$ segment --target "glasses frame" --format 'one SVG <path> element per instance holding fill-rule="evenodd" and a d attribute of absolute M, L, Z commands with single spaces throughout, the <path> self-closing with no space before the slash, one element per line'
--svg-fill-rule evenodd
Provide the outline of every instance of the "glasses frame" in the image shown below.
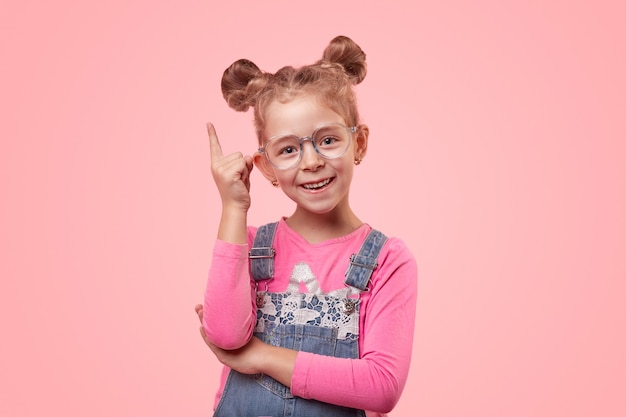
<path fill-rule="evenodd" d="M 317 154 L 326 159 L 330 160 L 338 158 L 344 155 L 349 148 L 352 141 L 352 134 L 356 133 L 358 129 L 358 126 L 353 126 L 349 127 L 339 123 L 332 123 L 318 127 L 314 130 L 310 136 L 300 137 L 294 134 L 291 135 L 287 134 L 277 135 L 270 138 L 264 146 L 258 148 L 258 153 L 264 154 L 266 160 L 275 168 L 279 170 L 286 170 L 291 169 L 298 165 L 302 159 L 303 151 L 303 143 L 308 140 L 312 145 Z M 314 138 L 318 131 L 333 126 L 338 126 L 348 131 L 349 137 L 348 143 L 344 151 L 337 155 L 332 157 L 329 157 L 321 153 L 316 144 Z M 299 152 L 298 157 L 291 166 L 285 167 L 275 165 L 270 159 L 266 151 L 266 148 L 271 141 L 278 138 L 282 138 L 288 136 L 290 136 L 297 139 L 299 143 Z"/>

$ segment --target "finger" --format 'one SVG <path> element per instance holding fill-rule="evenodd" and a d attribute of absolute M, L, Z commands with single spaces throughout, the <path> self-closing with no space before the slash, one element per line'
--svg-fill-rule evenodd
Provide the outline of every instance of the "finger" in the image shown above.
<path fill-rule="evenodd" d="M 234 152 L 230 154 L 223 155 L 217 165 L 222 166 L 225 168 L 233 166 L 241 166 L 245 165 L 245 161 L 242 152 Z"/>
<path fill-rule="evenodd" d="M 219 161 L 214 161 L 212 164 L 212 170 L 214 177 L 224 179 L 230 181 L 232 180 L 237 181 L 241 179 L 245 175 L 246 167 L 245 162 L 240 152 L 236 152 L 222 157 Z"/>
<path fill-rule="evenodd" d="M 195 310 L 201 323 L 202 323 L 203 315 L 203 306 L 200 304 L 199 304 L 195 306 Z"/>
<path fill-rule="evenodd" d="M 242 178 L 241 178 L 244 183 L 249 184 L 249 181 L 250 175 L 254 167 L 253 160 L 252 162 L 252 157 L 248 156 L 245 156 L 244 159 L 245 167 L 242 174 Z"/>
<path fill-rule="evenodd" d="M 221 146 L 218 139 L 215 129 L 212 123 L 207 123 L 207 133 L 208 131 L 210 145 L 211 161 L 215 161 L 219 159 L 223 156 Z"/>
<path fill-rule="evenodd" d="M 245 183 L 248 181 L 250 173 L 248 167 L 246 166 L 244 166 L 242 171 L 241 174 L 241 180 Z"/>
<path fill-rule="evenodd" d="M 243 158 L 245 159 L 246 167 L 248 168 L 248 172 L 251 173 L 254 167 L 254 164 L 252 156 L 247 155 Z"/>

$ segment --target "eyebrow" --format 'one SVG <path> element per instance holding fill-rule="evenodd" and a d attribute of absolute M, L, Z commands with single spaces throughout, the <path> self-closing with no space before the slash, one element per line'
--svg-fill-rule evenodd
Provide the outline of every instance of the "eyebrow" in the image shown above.
<path fill-rule="evenodd" d="M 324 129 L 329 128 L 335 126 L 340 126 L 344 127 L 342 123 L 338 122 L 328 122 L 330 123 L 323 124 L 315 128 L 309 135 L 301 136 L 298 135 L 294 133 L 285 133 L 273 135 L 268 137 L 267 141 L 268 141 L 275 138 L 287 136 L 292 136 L 300 138 L 305 137 L 309 137 L 314 133 L 322 129 Z M 351 127 L 346 126 L 345 127 L 350 128 Z"/>

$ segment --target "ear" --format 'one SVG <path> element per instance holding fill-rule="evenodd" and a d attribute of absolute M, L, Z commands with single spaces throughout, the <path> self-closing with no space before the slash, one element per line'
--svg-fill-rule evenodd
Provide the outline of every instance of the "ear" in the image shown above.
<path fill-rule="evenodd" d="M 358 126 L 357 129 L 355 141 L 355 160 L 360 160 L 364 158 L 366 154 L 367 150 L 368 140 L 369 134 L 369 130 L 368 126 L 363 124 Z"/>
<path fill-rule="evenodd" d="M 264 154 L 258 153 L 260 152 L 255 152 L 253 159 L 254 164 L 267 180 L 271 182 L 276 181 L 276 175 L 274 174 L 274 170 L 267 160 Z"/>

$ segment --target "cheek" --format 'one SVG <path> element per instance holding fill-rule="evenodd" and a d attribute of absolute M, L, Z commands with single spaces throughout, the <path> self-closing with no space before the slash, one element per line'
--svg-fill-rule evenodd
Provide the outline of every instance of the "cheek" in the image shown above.
<path fill-rule="evenodd" d="M 345 178 L 349 180 L 351 180 L 354 172 L 355 166 L 351 157 L 343 159 L 340 164 L 335 165 L 335 170 L 339 173 Z"/>
<path fill-rule="evenodd" d="M 280 183 L 287 184 L 293 183 L 295 179 L 295 175 L 291 172 L 289 171 L 295 171 L 293 170 L 274 170 L 274 174 L 277 179 Z"/>

